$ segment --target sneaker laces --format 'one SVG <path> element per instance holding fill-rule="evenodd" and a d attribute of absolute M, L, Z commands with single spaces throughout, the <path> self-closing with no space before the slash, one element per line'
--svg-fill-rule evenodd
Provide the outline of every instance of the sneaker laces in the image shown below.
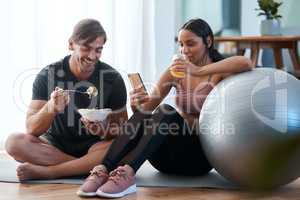
<path fill-rule="evenodd" d="M 96 175 L 96 176 L 100 177 L 104 175 L 104 177 L 107 173 L 106 170 L 102 169 L 104 168 L 98 167 L 94 167 L 90 172 L 90 176 Z"/>
<path fill-rule="evenodd" d="M 118 184 L 119 180 L 122 179 L 122 178 L 126 180 L 128 177 L 128 175 L 125 169 L 119 168 L 118 168 L 114 170 L 109 174 L 109 180 L 113 181 L 116 184 Z"/>

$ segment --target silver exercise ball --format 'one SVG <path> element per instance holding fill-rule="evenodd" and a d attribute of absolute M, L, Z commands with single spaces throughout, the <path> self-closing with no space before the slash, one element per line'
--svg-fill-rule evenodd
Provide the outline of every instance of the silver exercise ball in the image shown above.
<path fill-rule="evenodd" d="M 258 68 L 251 71 L 242 73 L 229 77 L 218 84 L 211 92 L 208 96 L 204 104 L 199 119 L 200 133 L 200 139 L 208 159 L 214 168 L 224 177 L 240 186 L 255 189 L 270 189 L 290 182 L 299 177 L 300 165 L 300 81 L 283 71 L 269 68 Z"/>

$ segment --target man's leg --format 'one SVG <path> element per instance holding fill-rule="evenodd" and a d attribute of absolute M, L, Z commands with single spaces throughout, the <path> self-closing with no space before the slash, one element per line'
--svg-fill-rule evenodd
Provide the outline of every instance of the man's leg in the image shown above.
<path fill-rule="evenodd" d="M 110 145 L 112 141 L 102 141 L 95 144 L 91 147 L 86 155 L 80 158 L 71 160 L 55 165 L 49 166 L 45 166 L 37 165 L 29 163 L 25 163 L 20 165 L 17 170 L 17 174 L 20 180 L 39 179 L 50 179 L 62 177 L 81 175 L 86 174 L 96 165 L 100 164 Z"/>
<path fill-rule="evenodd" d="M 52 145 L 47 143 L 39 138 L 28 134 L 16 133 L 10 135 L 6 141 L 5 147 L 8 154 L 16 160 L 20 162 L 28 162 L 37 165 L 41 165 L 45 166 L 54 165 L 76 159 L 73 156 L 66 154 Z"/>

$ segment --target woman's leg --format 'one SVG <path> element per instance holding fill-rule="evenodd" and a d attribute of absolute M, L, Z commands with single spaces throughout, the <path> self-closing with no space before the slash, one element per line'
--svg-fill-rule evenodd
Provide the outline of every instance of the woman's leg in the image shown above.
<path fill-rule="evenodd" d="M 119 164 L 120 160 L 122 160 L 126 154 L 136 147 L 136 146 L 138 142 L 142 136 L 144 131 L 144 127 L 145 121 L 152 115 L 148 114 L 144 114 L 140 112 L 137 112 L 133 114 L 133 116 L 122 126 L 121 135 L 114 139 L 114 140 L 103 160 L 102 164 L 105 166 L 108 171 L 111 171 L 116 168 Z"/>
<path fill-rule="evenodd" d="M 111 172 L 108 179 L 104 184 L 100 186 L 96 193 L 98 196 L 105 197 L 121 197 L 128 194 L 132 193 L 136 191 L 135 177 L 135 173 L 138 169 L 151 154 L 156 151 L 161 144 L 165 140 L 166 135 L 170 134 L 170 125 L 175 122 L 176 110 L 168 105 L 161 105 L 145 122 L 144 126 L 141 130 L 141 136 L 136 144 L 136 146 L 130 150 L 127 154 L 122 154 L 125 156 L 119 163 L 120 166 Z M 176 127 L 174 127 L 176 133 Z"/>
<path fill-rule="evenodd" d="M 184 130 L 184 121 L 174 108 L 165 104 L 159 107 L 147 120 L 143 127 L 141 136 L 137 142 L 135 147 L 130 150 L 120 162 L 119 167 L 110 173 L 107 181 L 97 190 L 96 195 L 103 197 L 121 197 L 136 191 L 135 178 L 135 173 L 140 167 L 146 159 L 150 158 L 150 161 L 159 167 L 161 163 L 166 160 L 157 159 L 154 157 L 162 152 L 159 152 L 161 146 L 167 142 L 171 142 L 167 149 L 171 152 L 163 152 L 168 160 L 172 160 L 172 163 L 164 163 L 166 172 L 171 172 L 189 175 L 191 170 L 193 174 L 203 174 L 204 170 L 193 167 L 194 163 L 199 163 L 195 160 L 199 159 L 198 155 L 198 151 L 202 152 L 200 143 L 198 137 L 187 134 L 187 139 L 184 138 L 185 135 L 182 130 Z M 212 168 L 208 164 L 208 167 L 204 168 L 206 173 Z M 185 145 L 192 145 L 192 148 Z M 184 142 L 180 139 L 185 139 Z M 171 151 L 177 151 L 175 153 Z M 186 159 L 187 156 L 190 159 Z"/>
<path fill-rule="evenodd" d="M 153 114 L 148 120 L 146 125 L 144 128 L 144 132 L 143 136 L 139 141 L 136 147 L 131 151 L 120 161 L 120 165 L 124 164 L 128 164 L 132 167 L 134 171 L 137 171 L 144 162 L 147 159 L 160 148 L 160 147 L 165 141 L 171 134 L 175 136 L 181 133 L 182 128 L 183 120 L 181 116 L 177 112 L 174 108 L 166 104 L 164 104 L 159 106 Z M 180 146 L 177 147 L 180 148 Z"/>
<path fill-rule="evenodd" d="M 195 133 L 194 135 L 168 136 L 165 141 L 156 152 L 152 154 L 152 156 L 148 159 L 152 166 L 158 170 L 164 173 L 170 174 L 185 175 L 202 175 L 208 173 L 212 168 L 205 155 L 198 137 Z"/>
<path fill-rule="evenodd" d="M 199 138 L 200 133 L 198 127 L 197 129 L 198 124 L 189 125 L 178 113 L 177 121 L 180 126 L 180 130 L 176 136 L 171 134 L 167 136 L 163 144 L 159 148 L 158 150 L 154 152 L 148 160 L 156 169 L 164 173 L 182 175 L 202 175 L 208 173 L 212 168 L 206 157 Z"/>
<path fill-rule="evenodd" d="M 175 109 L 169 105 L 163 104 L 156 110 L 149 120 L 147 125 L 144 129 L 143 137 L 139 139 L 137 146 L 131 151 L 120 161 L 120 165 L 127 164 L 131 166 L 135 172 L 137 171 L 147 158 L 153 166 L 159 170 L 166 173 L 171 173 L 185 175 L 203 175 L 210 171 L 212 168 L 205 156 L 197 134 L 196 127 L 189 128 L 185 121 Z"/>
<path fill-rule="evenodd" d="M 95 196 L 98 188 L 108 181 L 108 174 L 118 166 L 120 160 L 129 152 L 134 148 L 135 148 L 140 138 L 142 138 L 144 126 L 144 122 L 147 118 L 151 116 L 151 115 L 144 114 L 137 111 L 123 126 L 119 136 L 116 138 L 114 140 L 103 159 L 100 165 L 95 166 L 91 172 L 90 176 L 86 179 L 84 183 L 77 192 L 78 195 L 83 196 Z"/>

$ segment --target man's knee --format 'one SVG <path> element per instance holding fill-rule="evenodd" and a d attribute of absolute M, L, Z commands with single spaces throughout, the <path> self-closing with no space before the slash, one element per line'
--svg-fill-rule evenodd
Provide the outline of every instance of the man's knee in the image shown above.
<path fill-rule="evenodd" d="M 14 157 L 19 154 L 20 151 L 22 151 L 22 147 L 27 144 L 32 140 L 34 136 L 32 136 L 27 134 L 21 133 L 14 133 L 9 135 L 5 143 L 5 149 L 7 153 L 13 157 Z"/>
<path fill-rule="evenodd" d="M 105 141 L 101 141 L 94 144 L 89 148 L 88 153 L 90 153 L 96 151 L 103 151 L 103 152 L 107 151 L 113 141 L 114 140 L 103 140 Z"/>

